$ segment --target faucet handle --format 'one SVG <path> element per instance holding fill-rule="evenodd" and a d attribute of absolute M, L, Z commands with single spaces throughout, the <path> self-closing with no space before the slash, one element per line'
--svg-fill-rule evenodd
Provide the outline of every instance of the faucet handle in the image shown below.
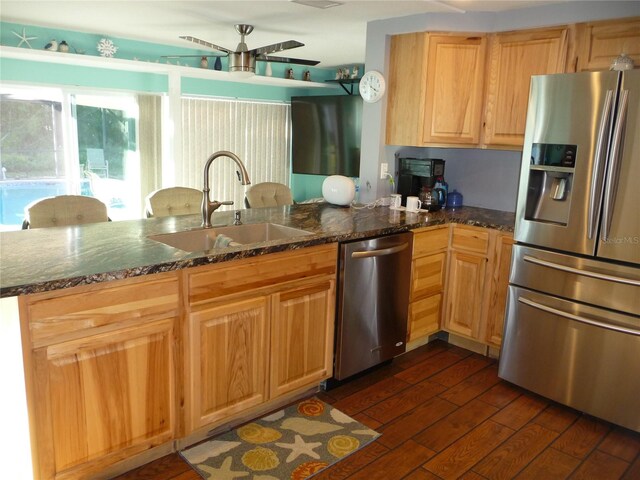
<path fill-rule="evenodd" d="M 234 201 L 222 201 L 218 203 L 220 203 L 220 205 L 233 205 L 234 203 Z"/>

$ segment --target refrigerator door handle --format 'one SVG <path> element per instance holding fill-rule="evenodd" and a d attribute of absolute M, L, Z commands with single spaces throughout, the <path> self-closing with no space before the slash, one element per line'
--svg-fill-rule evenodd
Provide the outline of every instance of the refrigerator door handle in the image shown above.
<path fill-rule="evenodd" d="M 640 336 L 640 330 L 609 324 L 586 318 L 545 305 L 523 297 L 519 297 L 518 301 L 534 308 L 575 321 L 586 324 L 614 331 L 636 336 Z"/>
<path fill-rule="evenodd" d="M 636 286 L 640 286 L 640 280 L 637 280 L 628 278 L 605 274 L 577 268 L 552 262 L 528 255 L 524 255 L 523 260 L 527 262 L 559 270 L 570 273 L 608 281 Z"/>
<path fill-rule="evenodd" d="M 622 151 L 622 137 L 626 121 L 626 115 L 628 104 L 628 90 L 622 90 L 620 98 L 620 106 L 617 116 L 613 135 L 612 146 L 606 179 L 605 192 L 605 198 L 603 214 L 602 240 L 607 241 L 611 226 L 614 205 L 614 198 L 617 190 L 620 158 Z"/>
<path fill-rule="evenodd" d="M 602 192 L 602 188 L 599 183 L 603 175 L 602 169 L 603 167 L 603 157 L 606 153 L 606 144 L 607 132 L 610 120 L 613 96 L 613 90 L 607 90 L 598 130 L 594 157 L 594 161 L 589 195 L 588 226 L 588 239 L 594 238 L 599 213 L 598 208 L 600 204 Z"/>
<path fill-rule="evenodd" d="M 375 250 L 356 251 L 351 254 L 351 257 L 355 259 L 360 258 L 365 258 L 381 256 L 389 255 L 397 253 L 404 250 L 409 246 L 408 243 L 402 243 L 402 244 L 395 246 L 387 248 Z"/>

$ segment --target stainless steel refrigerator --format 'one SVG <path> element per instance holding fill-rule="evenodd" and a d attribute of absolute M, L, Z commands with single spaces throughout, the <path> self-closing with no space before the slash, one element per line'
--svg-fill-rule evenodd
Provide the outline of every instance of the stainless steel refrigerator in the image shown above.
<path fill-rule="evenodd" d="M 640 70 L 630 70 L 536 76 L 532 78 L 516 214 L 515 239 L 510 278 L 504 335 L 499 367 L 500 377 L 553 400 L 636 431 L 640 431 Z"/>

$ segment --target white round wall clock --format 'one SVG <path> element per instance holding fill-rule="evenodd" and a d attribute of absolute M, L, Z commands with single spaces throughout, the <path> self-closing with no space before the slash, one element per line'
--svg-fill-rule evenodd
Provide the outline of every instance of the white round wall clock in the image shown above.
<path fill-rule="evenodd" d="M 360 94 L 364 101 L 371 103 L 379 101 L 385 93 L 386 85 L 384 77 L 380 72 L 371 70 L 365 73 L 360 81 L 359 88 Z"/>

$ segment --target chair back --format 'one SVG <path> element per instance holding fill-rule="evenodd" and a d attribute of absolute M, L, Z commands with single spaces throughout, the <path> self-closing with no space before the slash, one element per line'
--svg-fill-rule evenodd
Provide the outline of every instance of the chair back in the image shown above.
<path fill-rule="evenodd" d="M 106 205 L 97 198 L 77 195 L 62 195 L 35 201 L 25 207 L 25 219 L 23 223 L 23 229 L 26 229 L 74 225 L 103 222 L 109 221 Z"/>
<path fill-rule="evenodd" d="M 148 195 L 145 200 L 145 213 L 147 218 L 156 217 L 161 217 L 196 214 L 201 212 L 201 208 L 203 196 L 203 192 L 197 189 L 185 187 L 172 187 L 157 190 Z"/>
<path fill-rule="evenodd" d="M 87 156 L 87 171 L 93 172 L 98 170 L 104 174 L 105 178 L 109 178 L 109 169 L 108 162 L 104 156 L 104 150 L 100 149 L 94 149 L 90 148 L 86 150 Z"/>
<path fill-rule="evenodd" d="M 245 205 L 249 208 L 289 205 L 293 204 L 293 200 L 291 191 L 289 187 L 283 184 L 274 182 L 263 182 L 252 186 L 245 192 Z"/>

